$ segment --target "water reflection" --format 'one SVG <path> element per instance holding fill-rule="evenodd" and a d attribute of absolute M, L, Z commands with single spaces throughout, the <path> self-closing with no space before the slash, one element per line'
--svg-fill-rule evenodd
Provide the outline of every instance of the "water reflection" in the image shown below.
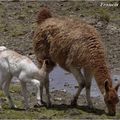
<path fill-rule="evenodd" d="M 57 90 L 61 90 L 65 92 L 68 92 L 72 94 L 76 94 L 75 93 L 77 89 L 77 85 L 78 86 L 77 82 L 73 76 L 73 75 L 68 73 L 58 66 L 50 73 L 50 90 L 52 91 Z M 91 95 L 92 97 L 96 97 L 101 96 L 101 94 L 98 88 L 94 79 L 93 78 L 91 90 Z M 119 79 L 120 81 L 120 75 L 112 75 L 112 79 L 113 79 L 115 85 L 118 81 Z M 81 94 L 85 94 L 85 91 L 84 88 Z M 119 96 L 120 94 L 120 88 L 119 90 Z"/>

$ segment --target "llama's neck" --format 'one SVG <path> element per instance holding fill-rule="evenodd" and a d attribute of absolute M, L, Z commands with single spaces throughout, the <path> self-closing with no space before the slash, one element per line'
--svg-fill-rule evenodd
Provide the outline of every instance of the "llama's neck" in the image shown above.
<path fill-rule="evenodd" d="M 102 64 L 101 62 L 100 66 L 97 66 L 95 73 L 95 78 L 99 88 L 102 94 L 104 95 L 105 91 L 105 81 L 108 80 L 111 87 L 112 87 L 112 82 L 111 78 L 110 73 L 106 64 Z"/>

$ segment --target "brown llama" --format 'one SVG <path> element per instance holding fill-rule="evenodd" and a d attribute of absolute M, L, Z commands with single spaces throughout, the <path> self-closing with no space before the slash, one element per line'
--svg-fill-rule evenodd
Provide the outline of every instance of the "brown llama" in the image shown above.
<path fill-rule="evenodd" d="M 73 19 L 66 17 L 52 17 L 51 13 L 48 8 L 43 8 L 41 11 L 40 9 L 37 20 L 38 25 L 37 29 L 34 34 L 33 40 L 34 48 L 35 53 L 40 66 L 41 66 L 44 59 L 49 59 L 49 64 L 47 67 L 49 72 L 53 69 L 56 64 L 56 63 L 66 70 L 72 73 L 78 82 L 79 86 L 78 90 L 75 95 L 71 103 L 71 105 L 77 105 L 77 100 L 79 95 L 81 91 L 85 86 L 86 90 L 86 95 L 89 107 L 92 107 L 92 103 L 90 97 L 91 78 L 94 76 L 96 80 L 98 86 L 104 98 L 105 103 L 108 109 L 109 115 L 115 115 L 116 111 L 116 104 L 118 103 L 119 99 L 117 93 L 117 92 L 119 85 L 115 87 L 113 87 L 112 82 L 108 68 L 106 60 L 105 50 L 101 41 L 100 35 L 97 32 L 94 27 L 93 27 L 82 21 Z M 84 69 L 84 77 L 80 71 L 83 67 Z"/>

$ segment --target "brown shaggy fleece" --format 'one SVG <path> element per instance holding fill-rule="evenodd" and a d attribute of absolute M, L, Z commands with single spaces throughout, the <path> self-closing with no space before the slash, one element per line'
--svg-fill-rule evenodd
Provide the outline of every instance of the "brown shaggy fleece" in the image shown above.
<path fill-rule="evenodd" d="M 50 13 L 49 9 L 44 9 L 38 13 L 38 27 L 34 34 L 33 42 L 34 44 L 34 50 L 38 60 L 41 65 L 43 59 L 49 59 L 50 63 L 49 65 L 50 70 L 52 70 L 56 63 L 66 70 L 69 71 L 69 66 L 73 66 L 79 69 L 83 68 L 87 69 L 93 73 L 99 86 L 100 87 L 105 86 L 103 85 L 105 80 L 109 80 L 109 81 L 112 86 L 112 83 L 106 60 L 105 50 L 103 45 L 101 41 L 100 35 L 97 32 L 95 28 L 82 21 L 76 19 L 72 19 L 67 17 L 52 17 L 51 13 Z"/>

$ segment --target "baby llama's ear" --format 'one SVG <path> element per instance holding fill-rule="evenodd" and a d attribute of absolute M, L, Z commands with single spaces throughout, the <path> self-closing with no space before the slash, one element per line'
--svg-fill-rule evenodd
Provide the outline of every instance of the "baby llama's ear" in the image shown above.
<path fill-rule="evenodd" d="M 118 91 L 120 84 L 119 82 L 115 87 L 115 90 Z"/>
<path fill-rule="evenodd" d="M 110 88 L 109 85 L 109 81 L 107 80 L 106 79 L 104 83 L 106 92 L 108 92 Z"/>

